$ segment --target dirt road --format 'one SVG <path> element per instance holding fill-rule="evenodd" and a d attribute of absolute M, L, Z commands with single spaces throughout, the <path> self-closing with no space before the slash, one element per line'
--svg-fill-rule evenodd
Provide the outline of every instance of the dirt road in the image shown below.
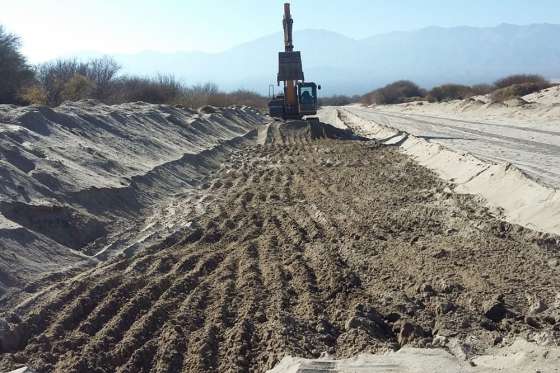
<path fill-rule="evenodd" d="M 542 128 L 536 123 L 529 123 L 523 124 L 491 121 L 487 120 L 461 119 L 449 117 L 406 112 L 397 107 L 391 109 L 383 108 L 346 107 L 345 109 L 360 117 L 407 132 L 411 134 L 448 147 L 452 149 L 471 153 L 481 159 L 500 163 L 507 162 L 515 165 L 533 177 L 553 186 L 560 187 L 560 130 L 550 130 L 547 125 Z"/>
<path fill-rule="evenodd" d="M 347 136 L 332 129 L 271 125 L 256 136 L 253 143 L 242 143 L 218 169 L 203 179 L 189 197 L 204 202 L 204 208 L 180 215 L 185 224 L 181 236 L 132 255 L 125 253 L 77 276 L 58 279 L 30 299 L 17 305 L 6 303 L 0 328 L 0 371 L 25 364 L 41 371 L 72 372 L 153 372 L 263 371 L 271 368 L 286 355 L 316 357 L 325 352 L 344 358 L 364 351 L 379 352 L 407 345 L 427 347 L 457 337 L 470 355 L 520 336 L 558 340 L 560 327 L 558 240 L 495 220 L 469 196 L 453 194 L 434 174 L 393 149 L 370 142 L 331 138 Z"/>

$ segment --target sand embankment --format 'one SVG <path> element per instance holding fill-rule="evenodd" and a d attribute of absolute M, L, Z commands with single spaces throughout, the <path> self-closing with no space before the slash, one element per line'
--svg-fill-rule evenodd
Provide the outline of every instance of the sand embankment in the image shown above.
<path fill-rule="evenodd" d="M 114 245 L 115 241 L 137 240 L 148 236 L 149 230 L 140 238 L 129 232 L 138 221 L 149 215 L 154 206 L 164 203 L 170 204 L 173 196 L 187 191 L 197 185 L 203 177 L 218 167 L 220 154 L 228 151 L 232 144 L 251 133 L 265 118 L 255 110 L 245 107 L 218 109 L 212 108 L 199 112 L 162 105 L 135 103 L 111 106 L 92 101 L 67 103 L 57 108 L 0 106 L 0 247 L 0 295 L 10 288 L 17 288 L 47 272 L 60 271 L 78 263 L 98 261 L 95 255 L 102 251 L 106 257 L 113 247 L 127 245 Z"/>

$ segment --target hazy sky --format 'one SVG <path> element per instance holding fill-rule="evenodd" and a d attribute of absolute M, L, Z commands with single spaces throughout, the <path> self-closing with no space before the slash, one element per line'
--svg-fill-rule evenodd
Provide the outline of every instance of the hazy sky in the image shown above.
<path fill-rule="evenodd" d="M 59 56 L 78 52 L 127 53 L 145 50 L 164 51 L 219 51 L 281 30 L 282 0 L 53 0 L 0 0 L 0 23 L 10 31 L 22 37 L 24 52 L 32 62 L 38 62 Z M 362 38 L 376 34 L 399 30 L 410 30 L 434 25 L 439 26 L 494 26 L 500 23 L 526 24 L 535 23 L 560 23 L 560 0 L 314 0 L 292 0 L 296 29 L 325 29 L 338 32 L 354 38 Z"/>

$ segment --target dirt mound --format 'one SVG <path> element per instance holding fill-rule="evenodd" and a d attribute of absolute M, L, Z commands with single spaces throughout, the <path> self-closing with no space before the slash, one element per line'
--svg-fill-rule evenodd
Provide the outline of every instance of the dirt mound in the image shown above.
<path fill-rule="evenodd" d="M 129 255 L 121 255 L 78 276 L 61 278 L 46 291 L 5 313 L 0 343 L 0 370 L 8 370 L 21 363 L 41 371 L 72 372 L 95 371 L 263 371 L 276 365 L 285 355 L 317 357 L 325 351 L 340 359 L 361 352 L 378 352 L 406 346 L 443 346 L 450 337 L 460 339 L 462 352 L 473 353 L 520 336 L 558 341 L 560 304 L 552 302 L 559 290 L 560 274 L 552 262 L 559 247 L 523 229 L 496 220 L 470 197 L 453 194 L 431 173 L 389 147 L 381 147 L 372 142 L 344 141 L 325 139 L 302 144 L 284 131 L 283 143 L 241 147 L 229 152 L 221 167 L 188 196 L 206 207 L 183 216 L 185 224 L 174 241 Z M 297 125 L 294 130 L 312 138 L 305 126 Z"/>
<path fill-rule="evenodd" d="M 355 140 L 359 138 L 349 130 L 337 128 L 329 124 L 323 123 L 318 120 L 311 120 L 297 120 L 285 122 L 281 121 L 274 122 L 261 129 L 259 136 L 261 144 L 301 144 L 316 140 L 323 139 Z"/>
<path fill-rule="evenodd" d="M 12 288 L 22 288 L 27 280 L 35 280 L 47 272 L 92 261 L 87 259 L 102 250 L 107 258 L 118 245 L 114 241 L 122 240 L 130 226 L 143 219 L 159 204 L 168 204 L 171 197 L 193 188 L 212 170 L 219 169 L 222 156 L 236 146 L 235 142 L 248 136 L 267 119 L 255 109 L 245 107 L 215 108 L 198 112 L 165 105 L 133 103 L 112 106 L 89 100 L 66 104 L 54 109 L 36 106 L 22 107 L 0 105 L 0 246 L 0 295 Z"/>

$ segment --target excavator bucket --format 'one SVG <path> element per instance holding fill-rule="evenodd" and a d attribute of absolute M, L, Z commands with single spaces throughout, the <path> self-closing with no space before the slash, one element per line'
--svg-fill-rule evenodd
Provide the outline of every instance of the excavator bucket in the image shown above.
<path fill-rule="evenodd" d="M 278 83 L 282 81 L 304 81 L 304 74 L 302 64 L 301 54 L 298 50 L 294 52 L 279 52 L 279 64 Z"/>

